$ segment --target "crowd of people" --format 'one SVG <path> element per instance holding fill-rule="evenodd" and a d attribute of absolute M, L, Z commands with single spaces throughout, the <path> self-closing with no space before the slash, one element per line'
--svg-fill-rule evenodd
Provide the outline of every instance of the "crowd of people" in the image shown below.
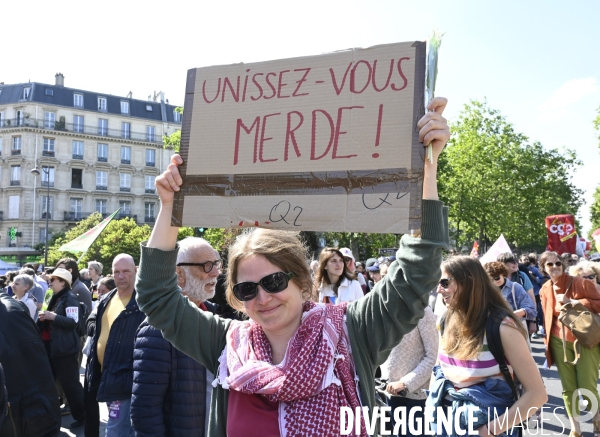
<path fill-rule="evenodd" d="M 437 196 L 437 161 L 450 134 L 442 113 L 447 100 L 437 97 L 418 124 L 420 141 L 432 145 L 433 158 L 424 164 L 421 236 L 403 235 L 396 255 L 357 262 L 350 248 L 325 247 L 313 262 L 298 233 L 257 228 L 241 234 L 228 249 L 227 263 L 205 239 L 190 237 L 178 241 L 178 228 L 170 226 L 175 193 L 183 183 L 178 168 L 184 161 L 177 154 L 155 184 L 162 204 L 149 241 L 142 243 L 139 266 L 129 253 L 113 258 L 109 276 L 101 263 L 92 260 L 82 271 L 71 257 L 59 260 L 54 267 L 38 272 L 33 264 L 0 278 L 0 326 L 4 340 L 0 340 L 0 378 L 5 373 L 11 420 L 0 421 L 0 435 L 53 436 L 58 434 L 60 415 L 72 414 L 71 429 L 83 427 L 85 437 L 100 436 L 100 402 L 108 408 L 105 436 L 340 436 L 341 408 L 368 407 L 371 412 L 383 398 L 392 408 L 405 407 L 416 418 L 425 419 L 423 407 L 449 407 L 457 419 L 439 435 L 456 435 L 460 423 L 466 430 L 470 406 L 480 407 L 471 424 L 481 436 L 518 435 L 512 424 L 536 414 L 548 399 L 543 381 L 530 351 L 530 337 L 544 338 L 548 366 L 556 364 L 563 388 L 565 406 L 571 420 L 571 437 L 580 437 L 578 404 L 573 402 L 574 392 L 583 387 L 596 398 L 600 348 L 575 348 L 573 335 L 557 319 L 562 305 L 577 301 L 595 313 L 600 312 L 600 265 L 548 252 L 517 257 L 513 253 L 502 254 L 496 261 L 482 265 L 476 258 L 449 254 L 447 209 Z M 30 384 L 12 357 L 26 359 L 40 371 Z M 358 417 L 355 435 L 371 435 L 364 417 Z M 600 437 L 600 418 L 594 416 L 594 437 Z M 87 357 L 82 385 L 79 371 L 84 353 Z M 36 429 L 32 434 L 30 417 L 36 417 Z M 405 429 L 397 435 L 420 435 Z M 376 389 L 376 376 L 385 382 Z M 8 348 L 22 349 L 9 355 Z"/>

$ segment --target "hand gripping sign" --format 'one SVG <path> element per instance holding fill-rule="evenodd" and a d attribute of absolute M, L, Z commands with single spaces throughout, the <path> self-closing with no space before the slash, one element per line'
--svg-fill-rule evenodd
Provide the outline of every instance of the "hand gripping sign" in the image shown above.
<path fill-rule="evenodd" d="M 417 122 L 424 112 L 425 42 L 409 42 L 348 50 L 322 55 L 247 64 L 239 64 L 192 69 L 188 73 L 180 151 L 185 164 L 180 168 L 184 182 L 181 191 L 176 194 L 172 224 L 179 226 L 231 227 L 252 226 L 293 230 L 405 233 L 420 230 L 424 146 L 418 142 Z"/>
<path fill-rule="evenodd" d="M 547 250 L 554 251 L 560 255 L 564 253 L 576 254 L 577 238 L 574 215 L 568 214 L 560 215 L 547 216 L 545 221 L 546 225 L 548 239 Z"/>

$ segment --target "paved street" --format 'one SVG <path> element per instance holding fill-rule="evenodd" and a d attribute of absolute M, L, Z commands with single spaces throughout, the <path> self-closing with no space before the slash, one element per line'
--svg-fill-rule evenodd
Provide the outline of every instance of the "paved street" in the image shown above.
<path fill-rule="evenodd" d="M 541 371 L 548 393 L 549 400 L 544 408 L 543 425 L 543 429 L 532 429 L 526 432 L 527 435 L 538 436 L 544 435 L 548 436 L 561 435 L 561 434 L 568 435 L 570 431 L 569 421 L 565 411 L 561 393 L 561 384 L 555 367 L 549 370 L 541 368 L 545 360 L 544 353 L 544 347 L 542 339 L 534 339 L 532 342 L 532 352 L 537 364 Z M 83 427 L 71 431 L 68 427 L 71 422 L 73 422 L 73 418 L 70 416 L 63 416 L 61 432 L 60 437 L 71 436 L 83 437 Z M 104 403 L 100 405 L 101 425 L 100 436 L 104 436 L 104 430 L 108 415 L 108 411 Z M 584 433 L 584 437 L 592 437 L 592 423 L 584 423 L 581 428 Z M 81 375 L 84 371 L 84 367 L 81 368 Z M 85 359 L 82 365 L 85 366 Z"/>

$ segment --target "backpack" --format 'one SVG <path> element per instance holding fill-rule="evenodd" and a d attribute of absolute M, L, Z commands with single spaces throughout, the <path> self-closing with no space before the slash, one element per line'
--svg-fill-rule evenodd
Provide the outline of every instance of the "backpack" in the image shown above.
<path fill-rule="evenodd" d="M 517 383 L 521 389 L 521 384 L 514 380 L 508 368 L 500 336 L 500 328 L 501 322 L 492 316 L 488 316 L 486 323 L 486 337 L 489 351 L 491 352 L 497 362 L 506 382 L 507 382 L 511 389 L 515 402 L 520 398 L 516 385 Z M 444 331 L 446 314 L 444 314 L 440 319 L 440 330 L 442 337 Z"/>

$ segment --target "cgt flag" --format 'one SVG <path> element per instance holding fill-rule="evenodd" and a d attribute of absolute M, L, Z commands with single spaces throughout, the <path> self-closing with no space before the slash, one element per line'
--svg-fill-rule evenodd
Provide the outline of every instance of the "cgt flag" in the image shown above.
<path fill-rule="evenodd" d="M 548 239 L 547 250 L 556 252 L 560 255 L 567 253 L 575 254 L 577 246 L 577 236 L 575 226 L 575 220 L 573 215 L 569 214 L 563 214 L 561 215 L 547 216 L 545 220 Z"/>
<path fill-rule="evenodd" d="M 120 207 L 119 209 L 92 228 L 83 234 L 71 241 L 61 246 L 58 250 L 74 253 L 85 253 L 98 237 L 114 217 L 120 210 Z"/>

